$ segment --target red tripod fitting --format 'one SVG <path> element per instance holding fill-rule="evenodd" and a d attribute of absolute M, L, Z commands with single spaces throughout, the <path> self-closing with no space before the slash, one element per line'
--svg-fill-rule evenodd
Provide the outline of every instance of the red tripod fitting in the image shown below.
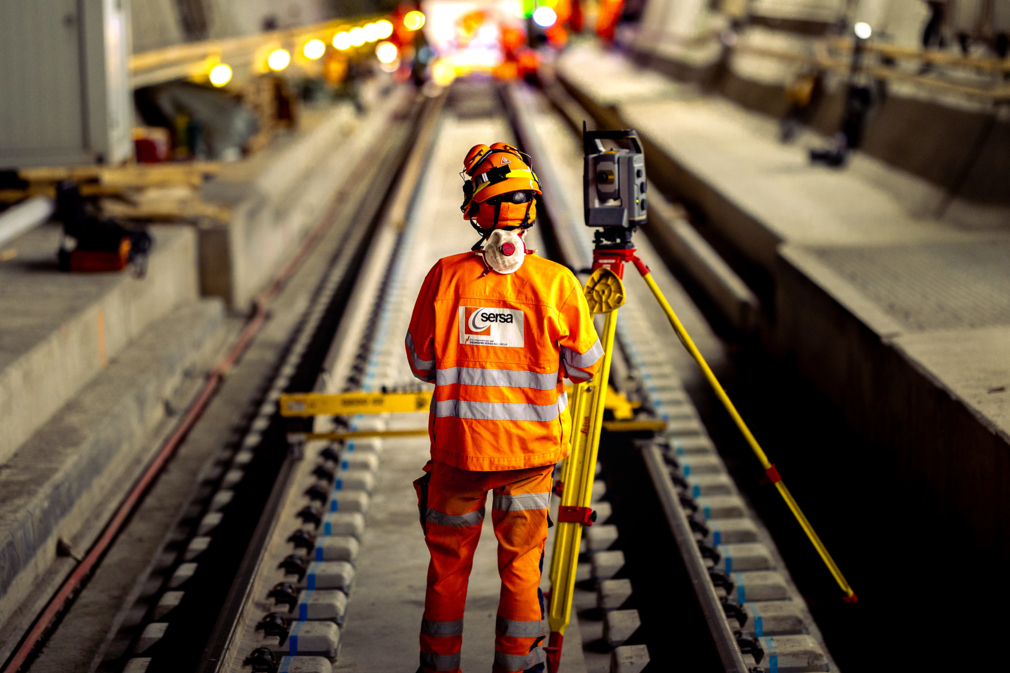
<path fill-rule="evenodd" d="M 558 523 L 578 523 L 583 525 L 590 526 L 594 523 L 596 517 L 595 513 L 589 507 L 569 506 L 559 506 Z"/>
<path fill-rule="evenodd" d="M 551 632 L 548 645 L 542 648 L 546 655 L 548 673 L 557 673 L 559 667 L 564 636 L 560 633 L 556 632 Z"/>
<path fill-rule="evenodd" d="M 648 266 L 635 254 L 637 250 L 633 247 L 618 249 L 593 249 L 593 270 L 600 268 L 606 268 L 623 280 L 624 263 L 632 262 L 643 277 L 650 272 Z"/>

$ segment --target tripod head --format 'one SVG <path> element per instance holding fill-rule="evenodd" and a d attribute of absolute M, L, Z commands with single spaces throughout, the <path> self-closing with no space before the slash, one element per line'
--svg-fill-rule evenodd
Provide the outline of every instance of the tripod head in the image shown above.
<path fill-rule="evenodd" d="M 647 216 L 647 201 L 645 195 L 647 188 L 643 148 L 637 132 L 631 129 L 608 131 L 602 130 L 588 131 L 584 121 L 583 130 L 584 160 L 584 201 L 586 226 L 598 228 L 594 235 L 595 249 L 611 249 L 634 248 L 631 239 L 637 227 L 645 223 Z M 607 150 L 601 140 L 626 141 L 630 149 Z"/>

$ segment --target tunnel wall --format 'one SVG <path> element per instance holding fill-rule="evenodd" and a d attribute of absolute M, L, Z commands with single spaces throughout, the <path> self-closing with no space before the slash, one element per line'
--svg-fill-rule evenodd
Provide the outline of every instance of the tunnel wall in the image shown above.
<path fill-rule="evenodd" d="M 989 226 L 1002 215 L 994 209 L 1010 206 L 1010 193 L 1000 179 L 1010 168 L 1010 121 L 992 103 L 960 97 L 956 100 L 933 89 L 902 83 L 878 82 L 874 105 L 867 119 L 861 151 L 913 175 L 925 179 L 962 203 L 944 205 L 968 226 Z M 668 37 L 664 40 L 653 28 L 640 28 L 626 45 L 639 63 L 721 95 L 749 109 L 780 119 L 790 110 L 785 89 L 807 66 L 800 62 L 784 60 L 754 52 L 763 49 L 813 54 L 815 42 L 830 33 L 832 16 L 844 20 L 843 9 L 831 2 L 771 0 L 751 4 L 746 22 L 735 29 L 736 43 L 732 48 L 720 47 L 721 53 L 713 57 L 712 46 L 719 39 L 711 32 L 728 23 L 728 18 L 699 4 L 693 17 L 662 12 L 664 6 L 679 6 L 678 0 L 652 0 L 645 17 L 667 17 L 662 25 Z M 853 17 L 876 21 L 891 45 L 918 48 L 928 14 L 921 0 L 864 0 L 855 6 Z M 839 131 L 844 105 L 846 82 L 844 74 L 824 75 L 822 93 L 806 113 L 805 123 L 817 132 L 829 137 Z M 948 18 L 951 31 L 978 25 L 978 11 L 965 9 Z M 1010 4 L 1006 11 L 997 11 L 990 21 L 993 30 L 1010 30 Z M 686 39 L 693 41 L 674 48 L 666 44 Z"/>

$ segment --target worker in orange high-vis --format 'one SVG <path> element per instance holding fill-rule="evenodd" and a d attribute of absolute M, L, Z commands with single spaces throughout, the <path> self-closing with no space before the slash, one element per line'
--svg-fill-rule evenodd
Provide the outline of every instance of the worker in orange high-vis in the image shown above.
<path fill-rule="evenodd" d="M 420 639 L 421 672 L 459 672 L 467 584 L 485 513 L 486 492 L 493 491 L 492 519 L 498 543 L 498 567 L 502 584 L 497 616 L 493 672 L 543 671 L 544 657 L 540 644 L 548 632 L 540 584 L 554 465 L 567 455 L 571 428 L 563 377 L 579 382 L 590 379 L 602 361 L 603 352 L 580 284 L 567 268 L 537 256 L 525 246 L 524 233 L 535 221 L 540 185 L 527 156 L 505 143 L 472 147 L 464 161 L 464 216 L 482 235 L 472 251 L 438 260 L 425 279 L 414 308 L 406 338 L 407 354 L 414 376 L 436 385 L 429 418 L 431 459 L 424 467 L 425 475 L 416 481 L 422 526 L 431 556 Z"/>

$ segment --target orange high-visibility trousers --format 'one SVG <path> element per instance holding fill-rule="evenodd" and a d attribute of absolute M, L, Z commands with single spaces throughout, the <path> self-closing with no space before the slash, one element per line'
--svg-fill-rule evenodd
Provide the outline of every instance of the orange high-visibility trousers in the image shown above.
<path fill-rule="evenodd" d="M 421 670 L 425 673 L 459 672 L 464 610 L 469 576 L 484 517 L 487 491 L 493 491 L 492 519 L 498 544 L 497 562 L 502 584 L 496 622 L 493 673 L 510 673 L 542 669 L 544 657 L 540 644 L 548 632 L 540 585 L 552 483 L 553 465 L 517 470 L 486 472 L 461 470 L 440 462 L 430 462 L 424 467 L 428 474 L 416 481 L 426 542 L 431 555 L 427 578 L 427 587 L 420 639 Z"/>

